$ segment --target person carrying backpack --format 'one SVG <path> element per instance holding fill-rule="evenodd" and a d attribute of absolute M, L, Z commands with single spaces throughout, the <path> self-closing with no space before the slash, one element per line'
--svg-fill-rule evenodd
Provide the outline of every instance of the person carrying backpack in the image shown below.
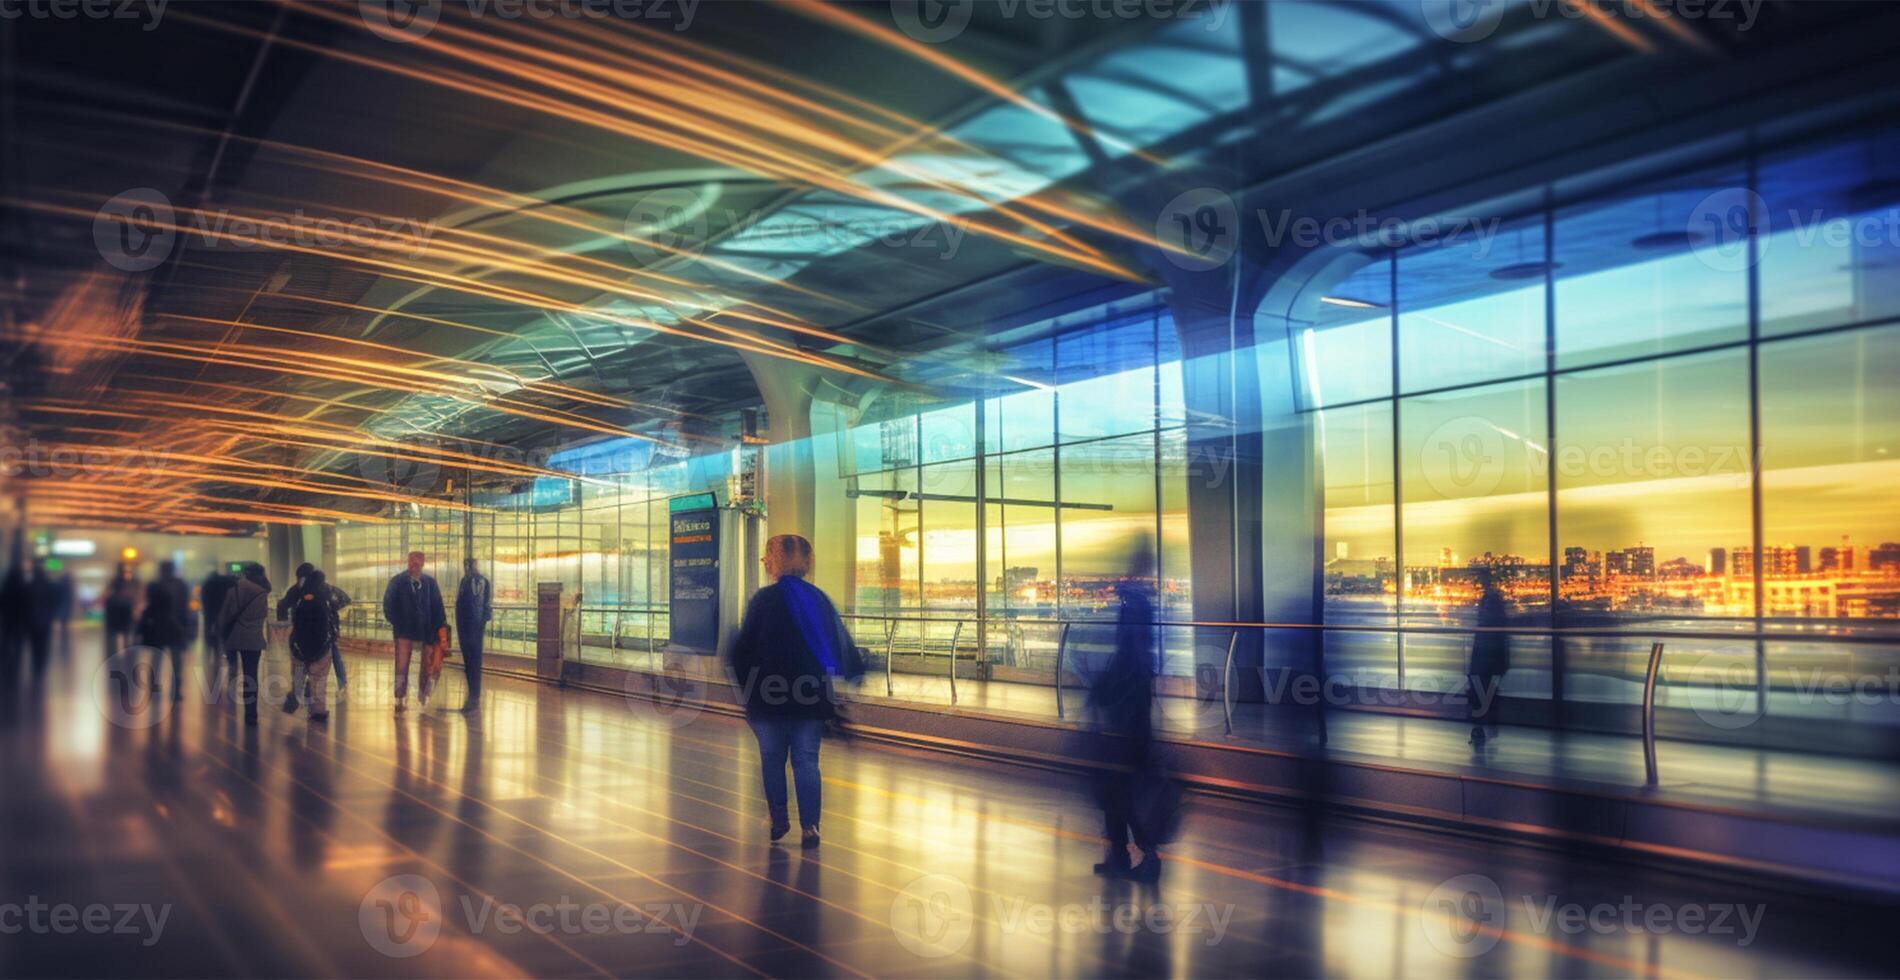
<path fill-rule="evenodd" d="M 292 661 L 292 689 L 307 685 L 310 721 L 325 721 L 328 717 L 325 693 L 336 634 L 336 617 L 322 571 L 312 570 L 304 577 L 301 590 L 293 592 L 294 600 L 289 610 L 289 644 Z M 285 712 L 294 712 L 298 704 L 294 693 L 284 704 Z"/>

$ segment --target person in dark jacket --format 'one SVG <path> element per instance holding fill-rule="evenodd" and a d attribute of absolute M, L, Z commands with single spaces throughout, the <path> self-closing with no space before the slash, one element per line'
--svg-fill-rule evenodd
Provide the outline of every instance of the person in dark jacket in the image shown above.
<path fill-rule="evenodd" d="M 31 622 L 30 597 L 25 578 L 20 572 L 17 564 L 11 564 L 0 582 L 0 693 L 12 691 L 17 686 L 21 660 Z"/>
<path fill-rule="evenodd" d="M 326 676 L 336 640 L 338 620 L 322 572 L 313 568 L 305 575 L 299 588 L 291 592 L 289 643 L 293 674 L 292 691 L 301 686 L 306 689 L 310 708 L 309 720 L 320 723 L 329 717 L 325 701 Z M 284 711 L 294 712 L 298 704 L 293 693 L 284 704 Z"/>
<path fill-rule="evenodd" d="M 1472 724 L 1470 743 L 1480 746 L 1497 734 L 1496 705 L 1499 683 L 1509 668 L 1510 650 L 1509 636 L 1502 633 L 1478 632 L 1473 634 L 1473 646 L 1467 673 L 1467 699 L 1469 718 Z M 1479 570 L 1480 596 L 1476 612 L 1476 625 L 1482 628 L 1497 628 L 1509 625 L 1508 603 L 1497 584 L 1492 569 L 1485 567 Z"/>
<path fill-rule="evenodd" d="M 167 651 L 171 654 L 174 700 L 182 698 L 183 658 L 190 640 L 190 587 L 177 573 L 176 564 L 168 559 L 159 563 L 159 575 L 151 586 L 164 590 L 169 600 L 167 608 L 178 629 L 169 632 L 170 642 L 163 645 L 155 644 L 149 639 L 142 639 L 143 644 L 154 647 L 153 675 L 151 679 L 154 691 L 158 689 L 159 660 Z M 149 609 L 152 587 L 147 588 L 147 605 Z"/>
<path fill-rule="evenodd" d="M 1152 879 L 1159 871 L 1156 841 L 1135 810 L 1134 791 L 1138 781 L 1152 777 L 1153 718 L 1152 709 L 1156 673 L 1152 592 L 1153 559 L 1145 549 L 1135 555 L 1127 575 L 1117 585 L 1118 612 L 1115 648 L 1107 665 L 1092 679 L 1084 708 L 1094 730 L 1103 735 L 1104 757 L 1116 769 L 1097 778 L 1096 792 L 1102 808 L 1108 848 L 1105 860 L 1093 867 L 1096 874 Z M 1131 840 L 1144 855 L 1139 865 L 1131 865 L 1127 848 Z"/>
<path fill-rule="evenodd" d="M 791 829 L 785 771 L 788 759 L 792 768 L 804 848 L 818 847 L 822 801 L 819 753 L 824 726 L 836 716 L 831 676 L 858 677 L 863 671 L 851 638 L 829 597 L 805 580 L 813 568 L 811 541 L 799 535 L 776 535 L 767 540 L 763 560 L 765 573 L 776 582 L 759 590 L 748 605 L 741 628 L 729 652 L 728 671 L 743 697 L 747 719 L 758 741 L 773 842 L 780 839 Z"/>
<path fill-rule="evenodd" d="M 320 592 L 331 610 L 334 628 L 329 658 L 337 678 L 337 692 L 340 699 L 347 683 L 347 673 L 334 638 L 340 635 L 340 612 L 353 601 L 345 591 L 320 579 Z M 296 570 L 296 582 L 277 603 L 276 612 L 278 621 L 285 623 L 304 592 L 311 590 L 307 580 L 314 574 L 322 574 L 312 563 L 304 562 Z M 294 686 L 298 689 L 288 692 L 286 710 L 294 710 L 298 693 L 309 690 L 307 679 Z"/>
<path fill-rule="evenodd" d="M 153 650 L 151 687 L 154 691 L 160 689 L 156 677 L 164 652 L 176 646 L 184 634 L 184 628 L 177 611 L 175 594 L 162 580 L 155 580 L 147 585 L 144 607 L 137 622 L 136 631 L 140 644 Z M 183 699 L 182 684 L 179 673 L 174 673 L 173 700 Z M 176 671 L 177 657 L 173 661 Z"/>
<path fill-rule="evenodd" d="M 43 683 L 48 666 L 59 601 L 58 586 L 47 574 L 42 560 L 34 559 L 26 586 L 28 614 L 26 628 L 35 684 Z"/>
<path fill-rule="evenodd" d="M 263 567 L 258 562 L 245 563 L 242 575 L 226 596 L 219 617 L 222 648 L 236 653 L 243 668 L 238 702 L 243 705 L 246 723 L 253 725 L 257 722 L 258 670 L 262 652 L 267 646 L 266 626 L 270 583 Z"/>
<path fill-rule="evenodd" d="M 396 713 L 405 712 L 411 657 L 419 643 L 424 647 L 426 658 L 428 646 L 436 643 L 440 629 L 448 623 L 440 590 L 433 577 L 423 573 L 426 555 L 418 551 L 408 554 L 406 570 L 390 579 L 383 598 L 383 613 L 392 630 L 394 642 Z M 419 703 L 426 706 L 433 689 L 433 678 L 426 664 L 420 674 Z"/>
<path fill-rule="evenodd" d="M 135 568 L 131 562 L 121 562 L 106 592 L 103 611 L 105 635 L 105 656 L 110 658 L 130 645 L 139 602 L 143 590 L 137 579 Z"/>
<path fill-rule="evenodd" d="M 218 622 L 225 596 L 235 584 L 235 577 L 221 571 L 214 566 L 200 585 L 200 607 L 202 612 L 204 649 L 208 659 L 224 653 Z M 226 653 L 227 661 L 235 655 Z"/>
<path fill-rule="evenodd" d="M 479 709 L 481 691 L 483 656 L 486 626 L 492 618 L 492 584 L 479 571 L 477 559 L 469 558 L 464 561 L 465 571 L 458 588 L 455 604 L 456 630 L 464 660 L 464 667 L 468 688 L 463 712 L 473 712 Z"/>

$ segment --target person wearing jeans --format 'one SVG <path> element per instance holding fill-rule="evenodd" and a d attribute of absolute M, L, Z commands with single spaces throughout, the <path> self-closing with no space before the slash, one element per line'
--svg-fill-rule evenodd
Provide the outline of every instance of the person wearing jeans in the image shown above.
<path fill-rule="evenodd" d="M 785 769 L 790 761 L 805 849 L 818 846 L 822 788 L 819 764 L 820 742 L 826 723 L 838 716 L 832 697 L 831 676 L 861 676 L 862 666 L 850 637 L 828 596 L 805 580 L 812 568 L 812 543 L 799 535 L 778 535 L 768 539 L 762 564 L 775 583 L 758 591 L 750 603 L 730 652 L 728 669 L 743 698 L 748 721 L 758 741 L 773 842 L 780 840 L 791 829 Z"/>
<path fill-rule="evenodd" d="M 383 600 L 383 613 L 393 632 L 395 659 L 395 712 L 405 712 L 410 661 L 418 643 L 426 647 L 438 643 L 438 632 L 448 622 L 440 590 L 432 576 L 423 573 L 425 555 L 418 551 L 408 554 L 407 569 L 389 580 Z M 433 688 L 433 680 L 426 666 L 422 673 L 419 702 L 426 707 Z"/>

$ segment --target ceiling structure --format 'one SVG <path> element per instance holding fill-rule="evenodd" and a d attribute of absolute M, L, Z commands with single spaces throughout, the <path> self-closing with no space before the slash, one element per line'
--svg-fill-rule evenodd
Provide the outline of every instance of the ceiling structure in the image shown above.
<path fill-rule="evenodd" d="M 1441 128 L 1472 109 L 1664 62 L 1694 74 L 1818 32 L 1850 30 L 1863 5 L 1786 11 L 1773 38 L 1711 20 L 1545 16 L 1514 6 L 1480 40 L 1463 40 L 1418 0 L 1289 0 L 1145 8 L 1143 15 L 1035 16 L 1024 5 L 948 4 L 950 22 L 920 21 L 914 5 L 791 3 L 634 4 L 635 17 L 535 17 L 553 4 L 171 3 L 157 20 L 0 20 L 0 236 L 8 443 L 22 449 L 9 489 L 46 521 L 250 534 L 266 523 L 327 523 L 446 490 L 401 479 L 417 459 L 477 482 L 517 482 L 543 473 L 534 451 L 627 435 L 681 456 L 729 447 L 741 411 L 761 404 L 752 372 L 780 364 L 821 377 L 841 392 L 894 391 L 920 401 L 1006 386 L 1011 366 L 988 350 L 1066 298 L 1122 295 L 1161 287 L 1170 241 L 1153 205 L 1190 186 L 1283 193 L 1350 181 L 1380 204 L 1401 198 L 1392 176 L 1349 157 Z"/>

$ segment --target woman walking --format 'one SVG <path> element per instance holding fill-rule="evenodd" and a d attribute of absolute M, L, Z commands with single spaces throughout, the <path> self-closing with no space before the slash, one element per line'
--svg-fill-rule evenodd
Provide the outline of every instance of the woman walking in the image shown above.
<path fill-rule="evenodd" d="M 267 644 L 265 626 L 269 610 L 268 605 L 269 581 L 262 566 L 253 562 L 245 565 L 239 579 L 226 595 L 219 619 L 223 649 L 237 654 L 242 666 L 239 701 L 243 705 L 246 725 L 255 725 L 257 720 L 258 668 L 261 655 Z"/>
<path fill-rule="evenodd" d="M 822 786 L 819 769 L 820 741 L 826 722 L 838 716 L 832 699 L 831 676 L 860 677 L 864 669 L 851 638 L 829 597 L 805 580 L 812 570 L 812 542 L 799 535 L 778 535 L 768 539 L 762 561 L 767 575 L 777 580 L 757 592 L 749 604 L 730 654 L 729 669 L 744 698 L 747 719 L 757 738 L 774 843 L 791 829 L 785 771 L 788 759 L 792 768 L 804 848 L 818 847 Z"/>

